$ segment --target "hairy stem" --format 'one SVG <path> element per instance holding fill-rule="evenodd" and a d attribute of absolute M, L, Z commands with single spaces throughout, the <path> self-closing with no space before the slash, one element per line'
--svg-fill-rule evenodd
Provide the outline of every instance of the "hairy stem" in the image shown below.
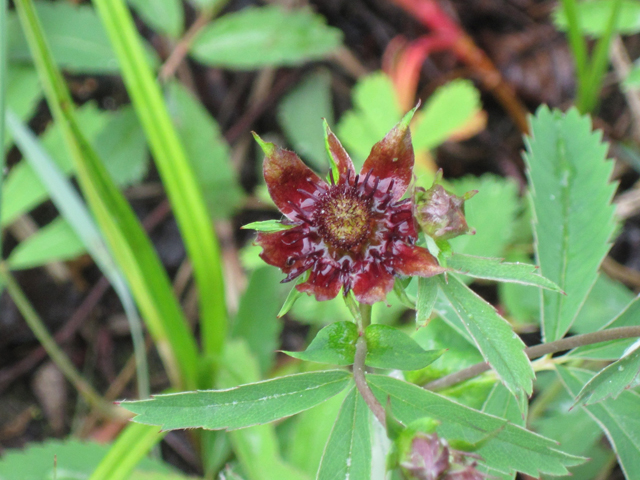
<path fill-rule="evenodd" d="M 573 349 L 582 346 L 620 339 L 640 337 L 640 326 L 633 326 L 631 327 L 622 327 L 599 331 L 565 338 L 552 342 L 529 347 L 524 350 L 529 359 L 534 359 L 545 355 Z M 451 386 L 474 377 L 490 369 L 490 367 L 485 361 L 474 365 L 426 384 L 424 387 L 429 390 L 440 390 Z"/>
<path fill-rule="evenodd" d="M 353 368 L 354 380 L 359 393 L 361 394 L 367 405 L 381 424 L 382 426 L 386 428 L 386 417 L 385 410 L 374 395 L 367 382 L 365 376 L 365 361 L 367 353 L 367 345 L 364 336 L 360 336 L 356 343 L 356 350 Z"/>

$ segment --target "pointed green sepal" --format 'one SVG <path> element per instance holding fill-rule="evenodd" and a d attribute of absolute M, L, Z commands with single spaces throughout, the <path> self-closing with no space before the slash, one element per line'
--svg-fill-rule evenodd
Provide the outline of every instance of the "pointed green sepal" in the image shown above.
<path fill-rule="evenodd" d="M 284 224 L 279 221 L 275 220 L 268 220 L 266 221 L 262 221 L 252 222 L 241 227 L 241 229 L 248 229 L 263 232 L 275 232 L 290 229 L 295 225 L 288 225 Z"/>
<path fill-rule="evenodd" d="M 277 148 L 275 144 L 268 142 L 263 141 L 260 136 L 256 133 L 252 131 L 251 133 L 256 141 L 260 146 L 266 156 L 269 156 L 273 154 Z"/>
<path fill-rule="evenodd" d="M 333 176 L 334 182 L 337 182 L 340 176 L 339 168 L 331 152 L 329 141 L 330 128 L 325 118 L 322 118 L 325 144 L 325 146 L 329 160 L 330 166 L 330 170 L 331 174 L 327 178 L 328 183 L 332 183 L 331 180 L 331 175 Z"/>

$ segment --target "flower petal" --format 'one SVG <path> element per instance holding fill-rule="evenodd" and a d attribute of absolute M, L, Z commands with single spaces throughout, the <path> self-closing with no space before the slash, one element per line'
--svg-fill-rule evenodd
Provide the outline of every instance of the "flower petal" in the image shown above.
<path fill-rule="evenodd" d="M 320 262 L 316 262 L 311 272 L 307 281 L 295 287 L 300 291 L 315 295 L 316 300 L 321 301 L 329 300 L 335 298 L 338 294 L 342 285 L 340 278 L 340 270 L 331 264 L 323 264 Z"/>
<path fill-rule="evenodd" d="M 336 136 L 330 129 L 325 120 L 325 127 L 327 147 L 330 155 L 335 163 L 339 173 L 340 178 L 347 178 L 348 175 L 351 179 L 355 177 L 355 169 L 352 161 Z M 335 179 L 336 183 L 340 183 L 339 179 Z M 350 171 L 349 175 L 346 173 Z"/>
<path fill-rule="evenodd" d="M 403 196 L 411 181 L 414 162 L 414 155 L 409 128 L 409 123 L 416 109 L 414 108 L 379 142 L 374 145 L 361 170 L 361 175 L 368 175 L 370 171 L 372 179 L 368 182 L 373 185 L 376 177 L 380 179 L 378 191 L 384 192 L 391 188 L 391 201 L 397 201 Z"/>
<path fill-rule="evenodd" d="M 313 210 L 316 201 L 312 196 L 321 191 L 326 190 L 327 186 L 325 182 L 302 162 L 295 153 L 281 148 L 272 143 L 263 142 L 255 133 L 254 136 L 265 153 L 263 172 L 270 196 L 280 211 L 290 219 L 294 221 L 306 220 Z M 301 193 L 301 191 L 309 193 L 307 194 Z"/>
<path fill-rule="evenodd" d="M 285 281 L 289 281 L 297 277 L 309 268 L 313 263 L 313 257 L 310 255 L 315 251 L 315 247 L 310 239 L 308 230 L 305 224 L 290 229 L 274 232 L 258 232 L 256 243 L 264 249 L 259 256 L 267 263 L 279 268 L 288 275 Z"/>
<path fill-rule="evenodd" d="M 431 277 L 442 273 L 448 270 L 439 265 L 437 260 L 426 248 L 415 246 L 409 246 L 403 243 L 398 242 L 393 246 L 394 252 L 393 258 L 394 260 L 393 267 L 396 272 L 406 276 L 412 276 Z"/>
<path fill-rule="evenodd" d="M 353 284 L 353 290 L 356 300 L 362 303 L 369 304 L 373 304 L 379 301 L 383 301 L 386 297 L 387 293 L 393 289 L 394 283 L 394 277 L 383 267 L 377 262 L 369 262 L 364 270 L 356 275 Z"/>

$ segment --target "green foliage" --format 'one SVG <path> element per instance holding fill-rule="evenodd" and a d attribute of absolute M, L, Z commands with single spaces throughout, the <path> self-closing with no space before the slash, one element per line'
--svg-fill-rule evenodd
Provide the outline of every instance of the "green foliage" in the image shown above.
<path fill-rule="evenodd" d="M 69 439 L 64 441 L 54 440 L 41 444 L 32 444 L 26 449 L 22 451 L 10 451 L 5 453 L 0 463 L 0 480 L 39 480 L 57 478 L 57 480 L 71 480 L 81 478 L 88 478 L 108 452 L 110 445 L 100 444 Z M 148 459 L 143 459 L 136 467 L 133 475 L 137 478 L 148 480 L 182 480 L 187 478 L 160 461 Z M 54 456 L 57 461 L 57 477 L 54 477 Z"/>
<path fill-rule="evenodd" d="M 280 231 L 292 228 L 292 226 L 283 224 L 281 221 L 275 220 L 268 220 L 264 221 L 258 221 L 247 224 L 242 227 L 244 229 L 249 229 L 261 232 L 273 232 Z"/>
<path fill-rule="evenodd" d="M 481 108 L 479 92 L 469 80 L 455 80 L 444 85 L 435 91 L 427 100 L 416 119 L 415 126 L 412 130 L 412 138 L 414 146 L 417 150 L 429 150 L 436 147 L 448 139 L 456 130 L 460 128 L 479 112 Z"/>
<path fill-rule="evenodd" d="M 285 66 L 301 64 L 306 61 L 323 58 L 341 45 L 341 32 L 325 24 L 324 19 L 308 10 L 303 9 L 288 11 L 276 6 L 259 7 L 251 7 L 225 15 L 203 29 L 191 46 L 191 54 L 199 61 L 207 65 L 248 70 L 266 66 Z"/>
<path fill-rule="evenodd" d="M 76 5 L 66 2 L 49 2 L 41 1 L 36 3 L 37 13 L 56 62 L 61 68 L 76 73 L 112 74 L 119 72 L 118 63 L 103 27 L 93 8 L 89 5 Z M 32 59 L 26 39 L 20 28 L 17 16 L 13 13 L 9 15 L 7 25 L 8 55 L 11 62 L 28 62 Z"/>
<path fill-rule="evenodd" d="M 184 13 L 182 5 L 179 0 L 128 0 L 128 2 L 148 25 L 159 33 L 163 34 L 175 39 L 179 37 L 182 32 L 184 24 Z"/>
<path fill-rule="evenodd" d="M 428 278 L 419 277 L 417 281 L 417 289 L 418 289 L 416 301 L 416 324 L 417 328 L 426 326 L 429 321 L 437 299 L 438 291 L 438 280 L 432 277 Z"/>
<path fill-rule="evenodd" d="M 222 136 L 217 122 L 184 86 L 176 82 L 171 82 L 166 89 L 166 100 L 168 109 L 198 183 L 203 193 L 204 200 L 210 217 L 215 219 L 228 218 L 238 206 L 244 195 L 238 182 L 237 177 L 231 166 L 231 158 L 229 146 Z"/>
<path fill-rule="evenodd" d="M 317 480 L 331 480 L 341 478 L 347 478 L 355 480 L 367 480 L 371 478 L 371 455 L 370 412 L 361 396 L 356 389 L 352 387 L 343 403 L 324 451 L 317 476 Z"/>
<path fill-rule="evenodd" d="M 557 284 L 567 295 L 559 295 L 554 292 L 544 291 L 542 296 L 543 314 L 543 332 L 546 342 L 560 339 L 571 327 L 585 299 L 596 280 L 598 267 L 609 249 L 612 234 L 615 228 L 614 209 L 610 202 L 616 185 L 607 183 L 613 167 L 613 162 L 606 162 L 607 145 L 601 142 L 601 133 L 591 133 L 591 123 L 589 117 L 581 117 L 574 108 L 565 115 L 542 106 L 531 120 L 532 134 L 527 140 L 527 152 L 525 156 L 530 184 L 536 241 L 535 246 L 541 274 Z"/>
<path fill-rule="evenodd" d="M 288 355 L 303 360 L 338 365 L 350 365 L 353 363 L 355 354 L 355 344 L 358 338 L 358 333 L 356 325 L 352 322 L 335 322 L 321 329 L 305 351 L 301 352 L 292 352 L 284 351 Z"/>
<path fill-rule="evenodd" d="M 636 380 L 640 372 L 640 345 L 637 341 L 636 344 L 618 360 L 612 363 L 597 374 L 583 387 L 575 399 L 575 404 L 580 403 L 587 405 L 593 404 L 601 401 L 609 397 L 616 399 L 624 390 L 637 385 Z"/>
<path fill-rule="evenodd" d="M 364 364 L 377 368 L 407 370 L 418 370 L 429 365 L 443 354 L 444 350 L 424 350 L 409 336 L 396 328 L 384 325 L 378 325 L 374 324 L 367 327 L 364 334 L 367 344 L 367 356 Z"/>
<path fill-rule="evenodd" d="M 378 400 L 385 403 L 390 398 L 392 412 L 397 419 L 406 425 L 427 416 L 442 423 L 437 432 L 446 439 L 465 439 L 470 442 L 476 442 L 491 433 L 498 431 L 496 436 L 475 452 L 483 458 L 482 463 L 497 471 L 508 474 L 516 470 L 534 476 L 544 473 L 558 475 L 567 473 L 566 467 L 582 463 L 585 459 L 567 454 L 558 450 L 555 441 L 537 435 L 502 419 L 461 405 L 450 399 L 394 378 L 376 375 L 368 375 L 367 379 Z"/>
<path fill-rule="evenodd" d="M 640 65 L 636 62 L 632 67 L 627 76 L 623 81 L 622 84 L 626 90 L 632 90 L 636 89 L 640 87 Z"/>
<path fill-rule="evenodd" d="M 582 407 L 595 419 L 606 435 L 618 457 L 622 469 L 627 480 L 637 480 L 640 476 L 640 439 L 638 435 L 640 428 L 640 419 L 637 414 L 640 407 L 640 395 L 636 392 L 627 390 L 615 399 L 608 399 L 593 405 Z M 558 365 L 557 371 L 563 383 L 571 395 L 575 397 L 592 376 L 593 372 L 574 368 L 566 368 Z"/>
<path fill-rule="evenodd" d="M 560 288 L 553 282 L 535 273 L 538 268 L 534 265 L 519 263 L 503 263 L 502 259 L 478 257 L 461 254 L 455 254 L 447 259 L 447 267 L 452 269 L 457 272 L 476 278 L 541 287 L 549 290 L 561 292 Z"/>
<path fill-rule="evenodd" d="M 599 37 L 603 35 L 607 29 L 607 23 L 615 0 L 594 0 L 578 2 L 577 8 L 581 30 L 583 34 L 587 34 Z M 640 32 L 640 4 L 635 0 L 622 0 L 621 9 L 615 27 L 615 32 L 622 34 L 634 34 Z M 566 12 L 561 8 L 557 8 L 554 12 L 553 19 L 556 26 L 560 29 L 566 31 L 568 28 L 568 22 Z"/>
<path fill-rule="evenodd" d="M 190 392 L 155 396 L 153 399 L 134 402 L 125 402 L 121 404 L 137 415 L 135 421 L 143 424 L 160 425 L 165 430 L 200 427 L 213 430 L 222 429 L 231 430 L 270 422 L 303 411 L 316 405 L 335 395 L 344 389 L 349 381 L 350 373 L 340 370 L 333 370 L 292 375 L 246 385 L 227 390 Z"/>
<path fill-rule="evenodd" d="M 448 284 L 441 278 L 440 288 L 473 339 L 484 358 L 493 368 L 511 393 L 517 397 L 521 412 L 525 409 L 527 398 L 532 392 L 532 381 L 534 374 L 530 363 L 524 352 L 524 342 L 514 333 L 506 320 L 499 315 L 493 307 L 459 281 L 454 275 L 448 277 Z"/>
<path fill-rule="evenodd" d="M 329 124 L 333 124 L 333 114 L 331 90 L 331 76 L 328 71 L 320 70 L 309 75 L 284 97 L 279 106 L 278 113 L 278 120 L 281 126 L 295 150 L 303 159 L 307 159 L 316 171 L 325 171 L 327 167 L 325 144 L 323 139 L 321 118 L 325 119 Z"/>

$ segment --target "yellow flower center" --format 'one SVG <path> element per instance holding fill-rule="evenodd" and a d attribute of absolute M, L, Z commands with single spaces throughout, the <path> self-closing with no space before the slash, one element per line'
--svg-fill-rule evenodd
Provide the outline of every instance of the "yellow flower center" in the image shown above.
<path fill-rule="evenodd" d="M 317 206 L 314 217 L 320 234 L 326 242 L 335 247 L 346 249 L 351 249 L 361 244 L 369 232 L 371 211 L 369 199 L 361 197 L 355 188 L 343 185 L 334 188 L 326 194 Z"/>

